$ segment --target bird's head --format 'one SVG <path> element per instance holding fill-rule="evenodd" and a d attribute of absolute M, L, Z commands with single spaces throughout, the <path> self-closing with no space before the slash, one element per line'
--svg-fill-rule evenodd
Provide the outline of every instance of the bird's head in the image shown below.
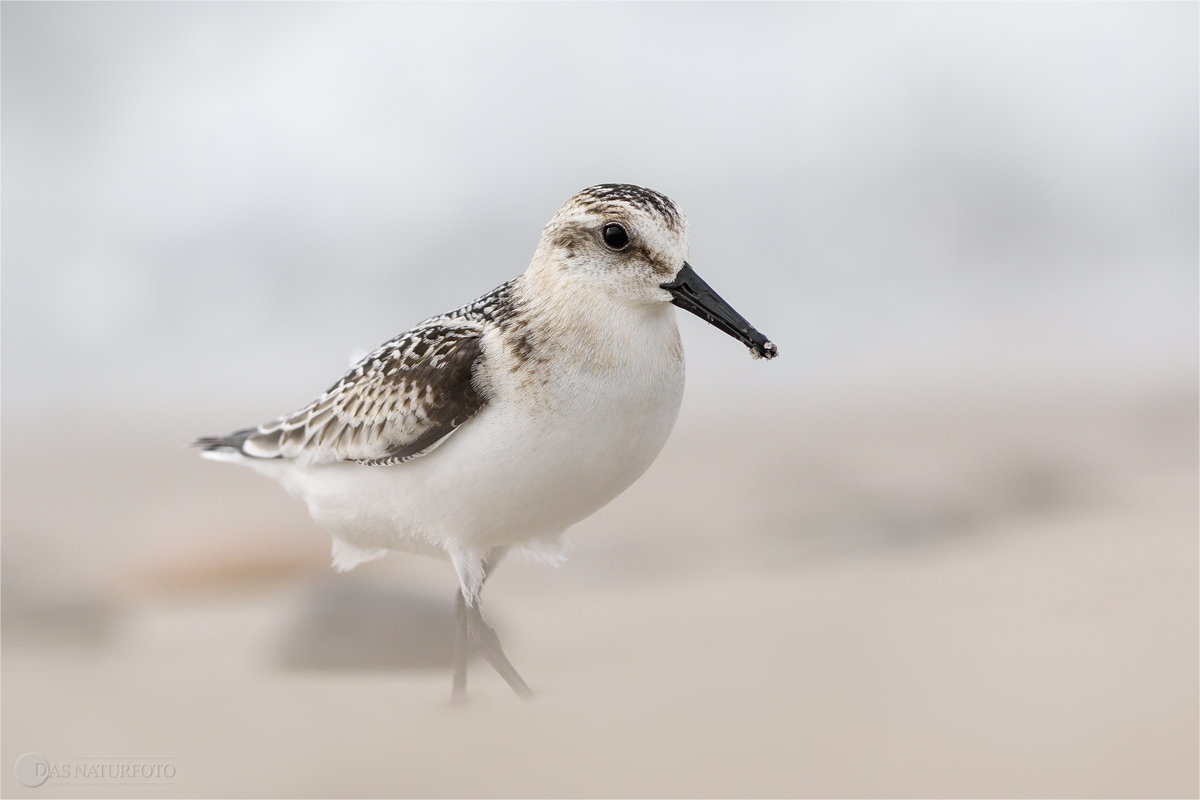
<path fill-rule="evenodd" d="M 688 263 L 689 231 L 687 220 L 672 200 L 653 190 L 627 184 L 601 184 L 580 191 L 568 201 L 545 227 L 531 271 L 556 273 L 550 279 L 581 282 L 611 298 L 631 304 L 654 305 L 670 302 L 700 317 L 747 345 L 755 357 L 774 358 L 778 349 L 700 279 Z"/>

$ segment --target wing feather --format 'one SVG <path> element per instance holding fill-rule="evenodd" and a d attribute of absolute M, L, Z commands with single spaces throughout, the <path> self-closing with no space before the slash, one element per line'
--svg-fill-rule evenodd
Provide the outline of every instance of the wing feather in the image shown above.
<path fill-rule="evenodd" d="M 193 444 L 205 449 L 268 459 L 293 459 L 302 464 L 350 461 L 373 466 L 397 464 L 430 453 L 487 403 L 486 389 L 479 377 L 483 360 L 481 343 L 485 325 L 503 325 L 517 313 L 521 303 L 515 291 L 520 278 L 507 282 L 469 304 L 447 314 L 431 318 L 366 355 L 331 388 L 301 410 L 254 428 L 240 430 L 224 437 L 203 437 Z"/>
<path fill-rule="evenodd" d="M 435 323 L 422 325 L 399 336 L 364 357 L 334 385 L 306 407 L 258 427 L 219 438 L 205 438 L 195 443 L 208 449 L 235 450 L 250 457 L 293 459 L 305 464 L 351 461 L 375 467 L 400 463 L 430 452 L 487 403 L 475 376 L 482 358 L 481 342 L 482 325 L 471 320 L 442 318 Z"/>

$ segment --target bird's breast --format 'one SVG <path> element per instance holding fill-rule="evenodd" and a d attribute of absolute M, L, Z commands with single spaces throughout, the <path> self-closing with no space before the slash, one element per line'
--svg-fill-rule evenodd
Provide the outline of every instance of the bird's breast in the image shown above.
<path fill-rule="evenodd" d="M 551 505 L 563 504 L 563 516 L 573 522 L 611 500 L 641 475 L 662 449 L 677 418 L 684 385 L 684 363 L 673 311 L 668 305 L 661 313 L 638 316 L 602 333 L 580 331 L 579 325 L 523 332 L 533 348 L 521 358 L 513 358 L 510 344 L 502 340 L 485 342 L 485 358 L 497 357 L 491 364 L 488 426 L 497 432 L 495 442 L 520 441 L 520 447 L 495 447 L 490 454 L 514 474 L 537 474 L 540 478 L 529 482 L 543 487 Z"/>
<path fill-rule="evenodd" d="M 583 308 L 570 312 L 533 316 L 492 334 L 484 345 L 488 394 L 499 402 L 511 402 L 538 412 L 569 416 L 651 415 L 678 404 L 682 393 L 684 374 L 683 351 L 672 307 L 665 305 L 646 308 Z"/>

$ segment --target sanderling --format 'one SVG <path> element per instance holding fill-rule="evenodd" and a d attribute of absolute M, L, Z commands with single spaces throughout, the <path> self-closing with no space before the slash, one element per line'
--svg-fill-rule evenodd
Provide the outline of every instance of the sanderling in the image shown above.
<path fill-rule="evenodd" d="M 247 464 L 304 500 L 313 518 L 333 535 L 333 566 L 343 571 L 395 549 L 449 559 L 459 579 L 453 698 L 465 692 L 467 660 L 476 651 L 491 663 L 521 697 L 531 692 L 503 653 L 498 637 L 479 612 L 481 586 L 502 555 L 514 548 L 551 561 L 560 558 L 563 532 L 610 501 L 642 475 L 663 447 L 677 418 L 684 384 L 684 357 L 672 304 L 694 313 L 747 345 L 755 358 L 774 358 L 778 349 L 714 292 L 688 265 L 688 223 L 670 199 L 652 190 L 625 184 L 602 184 L 578 192 L 547 224 L 527 272 L 458 310 L 426 320 L 365 356 L 325 393 L 299 411 L 263 425 L 196 441 L 205 457 Z"/>

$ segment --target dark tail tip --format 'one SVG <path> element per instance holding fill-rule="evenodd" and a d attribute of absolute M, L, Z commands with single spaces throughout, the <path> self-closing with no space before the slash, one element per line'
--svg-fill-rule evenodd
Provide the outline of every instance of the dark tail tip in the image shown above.
<path fill-rule="evenodd" d="M 245 441 L 256 432 L 258 428 L 249 428 L 236 431 L 224 437 L 211 436 L 201 437 L 192 442 L 189 446 L 198 447 L 209 451 L 218 450 L 229 450 L 240 452 Z"/>

